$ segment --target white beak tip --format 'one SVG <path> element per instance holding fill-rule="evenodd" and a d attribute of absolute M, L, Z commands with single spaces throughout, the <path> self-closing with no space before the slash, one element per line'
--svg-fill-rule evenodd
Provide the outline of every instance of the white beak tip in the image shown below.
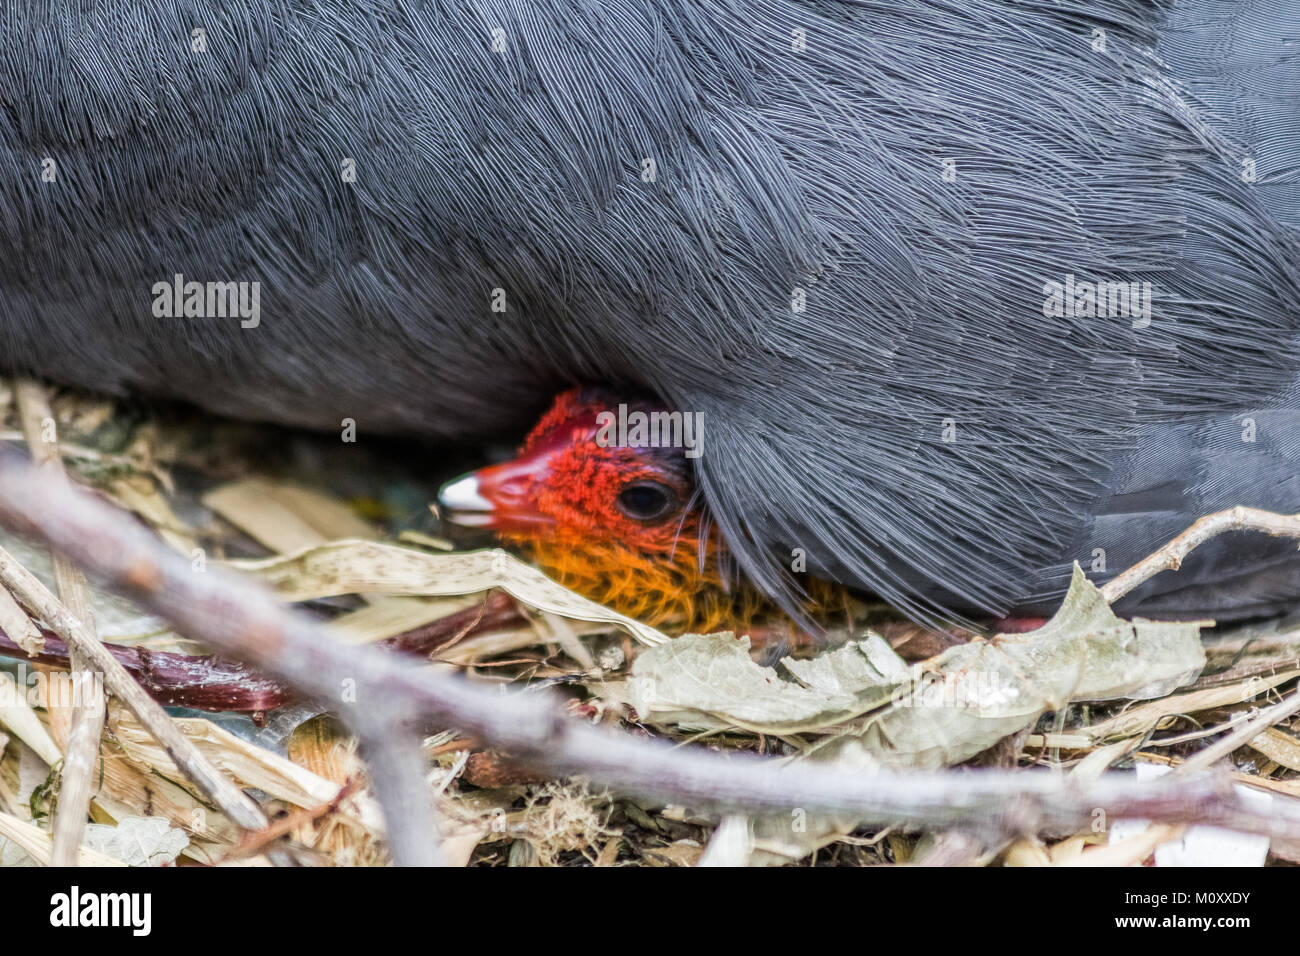
<path fill-rule="evenodd" d="M 494 511 L 492 503 L 480 495 L 478 477 L 472 473 L 447 483 L 439 490 L 438 501 L 440 509 L 446 518 L 454 522 L 475 525 L 474 518 L 482 518 Z"/>

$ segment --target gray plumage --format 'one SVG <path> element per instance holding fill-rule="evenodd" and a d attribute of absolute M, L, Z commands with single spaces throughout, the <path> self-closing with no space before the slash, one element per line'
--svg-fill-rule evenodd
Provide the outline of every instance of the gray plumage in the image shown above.
<path fill-rule="evenodd" d="M 169 0 L 7 4 L 0 48 L 0 359 L 11 368 L 110 391 L 167 394 L 228 414 L 331 429 L 350 416 L 364 429 L 457 439 L 524 427 L 560 386 L 587 380 L 644 389 L 706 418 L 706 450 L 697 471 L 708 505 L 746 574 L 786 599 L 800 584 L 786 569 L 796 546 L 827 573 L 874 590 L 915 615 L 1049 606 L 1075 559 L 1116 572 L 1205 511 L 1231 503 L 1300 511 L 1300 360 L 1300 4 L 1295 0 L 1015 3 L 986 0 L 832 0 L 378 3 L 247 0 L 200 8 Z M 1227 617 L 1278 610 L 1300 597 L 1295 546 L 1255 541 L 1212 547 L 1181 574 L 1155 579 L 1128 607 Z M 261 282 L 261 326 L 244 331 L 233 319 L 155 319 L 151 287 L 179 272 L 188 279 Z M 1068 276 L 1153 284 L 1150 326 L 1119 318 L 1044 316 L 1044 283 Z M 39 177 L 46 157 L 58 164 L 54 183 Z M 192 50 L 192 29 L 205 30 L 206 52 Z"/>

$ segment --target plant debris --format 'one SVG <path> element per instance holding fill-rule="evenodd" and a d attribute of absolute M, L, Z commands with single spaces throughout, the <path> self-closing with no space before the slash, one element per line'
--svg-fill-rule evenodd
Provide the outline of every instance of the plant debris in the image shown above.
<path fill-rule="evenodd" d="M 356 450 L 305 437 L 306 455 L 268 449 L 258 429 L 177 416 L 152 417 L 99 400 L 62 392 L 53 400 L 66 467 L 81 481 L 130 511 L 197 567 L 219 562 L 259 579 L 324 622 L 331 637 L 346 643 L 382 643 L 411 657 L 410 667 L 454 668 L 476 682 L 560 689 L 573 718 L 723 750 L 766 754 L 792 769 L 812 760 L 867 771 L 971 765 L 1052 766 L 1087 780 L 1109 773 L 1173 771 L 1294 690 L 1300 674 L 1300 629 L 1284 621 L 1217 632 L 1206 622 L 1123 621 L 1079 569 L 1059 613 L 1038 630 L 954 642 L 938 632 L 922 643 L 938 653 L 909 664 L 882 635 L 902 624 L 882 613 L 835 645 L 803 647 L 770 666 L 759 663 L 746 635 L 666 635 L 573 594 L 500 549 L 448 550 L 423 511 L 435 485 L 381 454 L 359 469 Z M 428 727 L 424 741 L 430 791 L 442 818 L 445 855 L 464 865 L 887 865 L 950 857 L 988 865 L 1185 864 L 1210 857 L 1254 864 L 1293 862 L 1294 852 L 1259 837 L 1118 820 L 1087 833 L 1040 833 L 1005 844 L 964 846 L 942 831 L 861 828 L 853 819 L 799 812 L 746 816 L 638 801 L 590 787 L 581 779 L 549 780 L 450 727 Z M 203 799 L 134 715 L 110 699 L 81 861 L 101 865 L 259 865 L 277 848 L 313 865 L 384 865 L 389 858 L 383 819 L 354 739 L 318 706 L 285 697 L 242 713 L 171 708 L 179 730 L 203 755 L 256 798 L 270 825 L 249 833 Z M 0 866 L 48 862 L 64 750 L 48 696 L 58 689 L 60 642 L 0 593 L 0 626 L 11 642 L 0 668 Z M 1300 724 L 1293 712 L 1244 740 L 1223 762 L 1233 781 L 1256 797 L 1300 800 Z M 99 634 L 136 661 L 201 660 L 206 650 L 120 599 L 95 590 L 92 603 Z M 47 585 L 52 581 L 49 557 L 6 536 L 1 543 Z M 16 414 L 9 408 L 4 438 L 19 439 Z M 212 706 L 202 695 L 183 698 L 189 705 Z M 44 639 L 46 656 L 27 658 Z"/>

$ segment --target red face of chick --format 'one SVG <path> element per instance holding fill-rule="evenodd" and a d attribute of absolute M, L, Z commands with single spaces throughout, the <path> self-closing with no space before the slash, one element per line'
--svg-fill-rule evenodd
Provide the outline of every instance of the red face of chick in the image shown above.
<path fill-rule="evenodd" d="M 492 529 L 504 537 L 520 537 L 529 540 L 560 536 L 589 542 L 598 538 L 636 551 L 655 550 L 664 539 L 670 547 L 694 493 L 690 468 L 680 449 L 623 447 L 598 441 L 600 413 L 616 411 L 602 392 L 575 389 L 561 394 L 526 439 L 516 459 L 479 470 L 445 485 L 438 496 L 445 515 L 456 524 Z M 631 410 L 658 410 L 648 403 L 630 404 Z"/>
<path fill-rule="evenodd" d="M 601 430 L 600 412 L 617 415 L 619 400 L 602 391 L 577 389 L 562 393 L 527 438 L 515 460 L 481 469 L 445 485 L 438 498 L 444 517 L 455 524 L 491 529 L 562 583 L 592 599 L 653 624 L 677 621 L 702 630 L 728 622 L 737 599 L 723 589 L 716 571 L 716 531 L 701 539 L 703 512 L 697 505 L 692 467 L 682 448 L 627 447 L 609 443 L 610 429 Z M 664 411 L 650 402 L 628 402 L 628 411 Z M 701 571 L 701 548 L 707 558 Z"/>

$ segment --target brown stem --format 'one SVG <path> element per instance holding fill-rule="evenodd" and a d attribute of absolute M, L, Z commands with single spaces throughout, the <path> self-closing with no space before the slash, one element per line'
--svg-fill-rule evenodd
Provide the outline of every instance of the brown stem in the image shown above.
<path fill-rule="evenodd" d="M 521 623 L 524 619 L 511 596 L 498 590 L 489 594 L 480 605 L 473 606 L 382 641 L 376 642 L 375 646 L 414 656 L 426 657 L 471 635 L 501 629 Z"/>
<path fill-rule="evenodd" d="M 64 605 L 34 576 L 5 550 L 0 547 L 0 581 L 34 617 L 42 620 L 86 661 L 84 670 L 98 676 L 105 687 L 128 707 L 175 763 L 209 800 L 216 805 L 236 824 L 246 829 L 261 829 L 267 821 L 258 804 L 241 790 L 203 755 L 156 701 L 149 696 L 76 615 Z M 34 468 L 29 473 L 34 483 L 44 490 L 58 489 L 67 494 L 74 494 L 67 483 L 50 482 Z"/>
<path fill-rule="evenodd" d="M 1101 587 L 1101 592 L 1108 603 L 1113 603 L 1153 576 L 1165 570 L 1178 570 L 1187 554 L 1210 538 L 1229 531 L 1248 530 L 1260 532 L 1277 537 L 1300 538 L 1300 515 L 1284 515 L 1252 508 L 1235 507 L 1202 517 L 1169 542 Z"/>
<path fill-rule="evenodd" d="M 296 698 L 289 687 L 258 672 L 244 664 L 214 655 L 186 655 L 107 643 L 103 646 L 155 700 L 165 705 L 220 712 L 265 713 Z M 504 593 L 493 593 L 481 605 L 465 609 L 380 642 L 376 646 L 411 656 L 424 657 L 470 634 L 502 628 L 523 620 L 512 599 Z M 70 664 L 67 644 L 52 631 L 42 630 L 44 650 L 31 657 L 17 642 L 0 630 L 0 656 L 28 660 L 65 668 Z"/>
<path fill-rule="evenodd" d="M 190 656 L 105 643 L 104 647 L 128 672 L 149 695 L 162 704 L 214 711 L 261 712 L 273 709 L 292 699 L 292 693 L 280 683 L 260 675 L 242 663 L 226 660 L 214 655 Z M 5 634 L 0 633 L 0 656 L 23 659 L 65 668 L 70 664 L 67 644 L 51 631 L 44 630 L 44 650 L 31 658 Z"/>

